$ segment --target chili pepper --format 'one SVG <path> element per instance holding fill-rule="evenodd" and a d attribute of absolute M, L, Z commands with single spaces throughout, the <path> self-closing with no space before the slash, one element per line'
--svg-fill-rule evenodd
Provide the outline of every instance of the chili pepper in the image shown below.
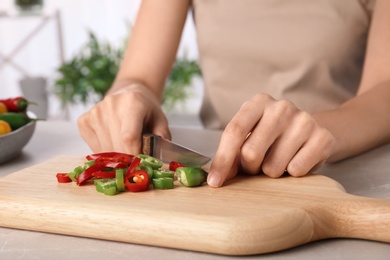
<path fill-rule="evenodd" d="M 169 165 L 169 170 L 173 171 L 177 171 L 175 170 L 180 167 L 184 167 L 184 165 L 180 163 L 173 161 L 171 161 Z"/>
<path fill-rule="evenodd" d="M 71 179 L 73 182 L 77 182 L 76 181 L 78 177 L 85 169 L 85 167 L 79 166 L 75 167 L 77 168 L 73 168 L 75 169 L 68 174 L 68 175 Z"/>
<path fill-rule="evenodd" d="M 23 97 L 13 97 L 15 98 L 11 98 L 0 100 L 0 102 L 4 103 L 6 106 L 8 111 L 11 112 L 24 112 L 26 111 L 29 104 L 35 104 L 34 102 L 30 102 L 26 99 Z"/>
<path fill-rule="evenodd" d="M 6 112 L 8 113 L 0 114 L 0 120 L 4 120 L 4 121 L 8 122 L 12 129 L 13 130 L 15 130 L 23 126 L 36 119 L 33 119 L 29 118 L 26 114 L 22 113 L 10 112 Z"/>
<path fill-rule="evenodd" d="M 12 131 L 11 127 L 9 123 L 3 120 L 0 120 L 0 136 L 3 135 L 10 133 Z"/>
<path fill-rule="evenodd" d="M 98 170 L 100 171 L 96 171 L 93 173 L 93 177 L 100 179 L 105 178 L 115 178 L 116 174 L 115 175 L 115 171 L 110 171 Z"/>
<path fill-rule="evenodd" d="M 111 196 L 117 194 L 118 192 L 116 184 L 116 180 L 111 178 L 107 178 L 109 179 L 98 179 L 94 180 L 94 184 L 96 188 L 97 191 L 106 194 L 104 195 L 109 195 Z"/>
<path fill-rule="evenodd" d="M 68 173 L 57 173 L 56 176 L 58 183 L 65 183 L 72 182 L 71 178 L 68 175 Z"/>
<path fill-rule="evenodd" d="M 115 174 L 116 174 L 115 179 L 116 177 L 116 186 L 119 192 L 125 191 L 125 186 L 124 182 L 125 170 L 123 169 L 116 169 Z"/>
<path fill-rule="evenodd" d="M 174 187 L 174 183 L 173 178 L 167 177 L 163 177 L 165 178 L 156 178 L 152 180 L 153 184 L 153 187 L 156 189 L 173 189 Z"/>
<path fill-rule="evenodd" d="M 144 154 L 140 154 L 135 157 L 137 157 L 141 159 L 141 163 L 150 165 L 153 169 L 158 169 L 162 167 L 164 162 L 156 158 L 149 155 Z"/>
<path fill-rule="evenodd" d="M 146 164 L 144 164 L 140 163 L 135 169 L 136 170 L 143 170 L 147 172 L 149 176 L 150 181 L 153 177 L 153 171 L 154 171 L 150 165 Z"/>
<path fill-rule="evenodd" d="M 162 169 L 160 170 L 154 170 L 153 173 L 153 179 L 162 178 L 169 177 L 167 178 L 171 178 L 173 179 L 175 174 L 176 173 L 170 170 Z"/>
<path fill-rule="evenodd" d="M 115 154 L 111 156 L 103 156 L 95 158 L 95 163 L 101 164 L 105 166 L 105 167 L 114 168 L 124 168 L 129 166 L 131 162 L 132 158 L 131 156 L 123 154 Z"/>
<path fill-rule="evenodd" d="M 0 102 L 0 114 L 3 114 L 8 112 L 8 110 L 6 106 L 3 102 Z"/>
<path fill-rule="evenodd" d="M 99 164 L 95 164 L 91 166 L 83 171 L 78 177 L 76 181 L 77 185 L 81 185 L 88 181 L 89 180 L 93 178 L 93 176 L 94 172 L 102 170 L 105 167 Z"/>
<path fill-rule="evenodd" d="M 179 182 L 185 186 L 190 187 L 200 186 L 201 185 L 206 181 L 208 173 L 201 168 L 197 167 L 181 167 L 176 169 L 176 174 L 179 181 Z"/>
<path fill-rule="evenodd" d="M 130 165 L 127 170 L 125 174 L 126 177 L 131 173 L 135 171 L 136 167 L 138 167 L 138 166 L 140 163 L 141 159 L 137 157 L 135 157 Z"/>
<path fill-rule="evenodd" d="M 126 172 L 125 182 L 125 186 L 128 191 L 134 192 L 138 192 L 145 191 L 148 189 L 149 185 L 149 177 L 148 173 L 142 170 L 138 170 L 127 174 Z"/>
<path fill-rule="evenodd" d="M 84 163 L 84 170 L 95 164 L 95 161 L 93 160 L 89 161 L 88 161 Z"/>
<path fill-rule="evenodd" d="M 86 158 L 88 160 L 96 160 L 97 158 L 106 157 L 110 158 L 114 157 L 121 158 L 125 161 L 129 161 L 130 163 L 131 159 L 135 156 L 123 153 L 115 152 L 101 152 L 103 153 L 99 153 L 91 154 L 87 155 Z"/>

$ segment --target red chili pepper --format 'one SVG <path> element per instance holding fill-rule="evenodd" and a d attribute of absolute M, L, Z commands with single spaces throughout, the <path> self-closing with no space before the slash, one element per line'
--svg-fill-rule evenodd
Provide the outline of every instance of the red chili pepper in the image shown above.
<path fill-rule="evenodd" d="M 176 171 L 176 169 L 180 167 L 184 167 L 184 165 L 180 163 L 173 161 L 171 161 L 169 165 L 169 169 L 172 171 Z"/>
<path fill-rule="evenodd" d="M 4 103 L 6 106 L 9 112 L 25 112 L 29 104 L 33 104 L 33 103 L 28 101 L 28 100 L 23 97 L 16 97 L 14 98 L 10 98 L 2 100 L 0 100 L 0 102 Z"/>
<path fill-rule="evenodd" d="M 126 157 L 130 159 L 131 160 L 135 156 L 123 153 L 115 152 L 101 152 L 103 153 L 99 153 L 91 154 L 87 155 L 86 158 L 88 160 L 96 160 L 97 158 L 106 157 L 110 158 L 115 157 L 122 158 L 126 158 Z M 123 159 L 126 160 L 128 159 Z"/>
<path fill-rule="evenodd" d="M 149 176 L 147 172 L 143 170 L 138 170 L 132 172 L 128 174 L 126 172 L 126 177 L 124 181 L 125 182 L 125 186 L 128 191 L 134 192 L 138 192 L 145 191 L 148 189 L 149 185 Z"/>
<path fill-rule="evenodd" d="M 116 172 L 114 171 L 104 171 L 98 170 L 100 171 L 97 171 L 93 173 L 93 177 L 101 179 L 99 178 L 115 178 L 116 176 Z"/>
<path fill-rule="evenodd" d="M 89 180 L 94 177 L 93 174 L 97 171 L 103 170 L 104 168 L 104 166 L 100 164 L 94 164 L 82 172 L 78 177 L 76 181 L 77 185 L 81 185 L 88 181 Z"/>
<path fill-rule="evenodd" d="M 95 160 L 95 164 L 99 164 L 105 166 L 103 167 L 112 168 L 123 168 L 128 167 L 131 161 L 125 161 L 118 158 L 100 157 L 102 158 L 98 158 Z"/>
<path fill-rule="evenodd" d="M 138 157 L 134 157 L 133 161 L 132 162 L 126 172 L 125 175 L 126 176 L 130 174 L 135 171 L 136 167 L 140 164 L 141 159 Z"/>
<path fill-rule="evenodd" d="M 57 180 L 60 183 L 65 183 L 72 182 L 71 178 L 68 175 L 68 173 L 58 173 L 56 174 Z"/>

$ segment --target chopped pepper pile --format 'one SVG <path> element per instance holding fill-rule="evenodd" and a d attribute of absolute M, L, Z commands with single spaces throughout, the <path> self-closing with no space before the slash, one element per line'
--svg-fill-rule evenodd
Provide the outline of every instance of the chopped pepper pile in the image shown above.
<path fill-rule="evenodd" d="M 95 186 L 97 191 L 107 195 L 115 195 L 126 190 L 132 192 L 140 192 L 148 190 L 151 185 L 155 189 L 173 189 L 175 177 L 183 185 L 187 187 L 192 187 L 201 186 L 206 180 L 208 172 L 199 167 L 187 167 L 177 162 L 172 161 L 169 165 L 169 169 L 164 169 L 162 161 L 149 155 L 141 154 L 135 156 L 123 153 L 113 152 L 91 154 L 86 156 L 87 161 L 82 166 L 78 166 L 68 173 L 57 173 L 56 178 L 59 183 L 66 183 L 75 182 L 79 187 L 92 182 Z"/>

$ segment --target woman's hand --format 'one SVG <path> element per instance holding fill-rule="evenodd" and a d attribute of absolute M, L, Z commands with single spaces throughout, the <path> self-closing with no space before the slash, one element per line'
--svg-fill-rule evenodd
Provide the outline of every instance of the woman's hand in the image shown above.
<path fill-rule="evenodd" d="M 326 129 L 320 126 L 310 114 L 300 110 L 292 103 L 284 100 L 278 101 L 265 94 L 258 94 L 248 101 L 244 103 L 238 112 L 224 130 L 208 176 L 208 185 L 218 187 L 223 185 L 224 181 L 235 176 L 240 167 L 244 173 L 255 174 L 262 172 L 267 175 L 274 178 L 280 177 L 286 171 L 293 176 L 302 176 L 321 166 L 334 151 L 336 144 L 335 137 Z"/>
<path fill-rule="evenodd" d="M 154 93 L 148 88 L 140 84 L 132 84 L 108 95 L 99 103 L 79 118 L 78 123 L 79 130 L 81 135 L 94 152 L 110 151 L 125 152 L 131 154 L 136 154 L 141 152 L 141 136 L 143 131 L 146 130 L 168 139 L 172 139 L 170 133 L 167 120 L 161 109 L 160 101 Z"/>

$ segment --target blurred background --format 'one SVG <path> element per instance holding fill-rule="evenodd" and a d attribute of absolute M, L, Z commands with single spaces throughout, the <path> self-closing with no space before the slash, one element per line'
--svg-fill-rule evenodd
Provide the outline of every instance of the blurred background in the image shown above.
<path fill-rule="evenodd" d="M 111 83 L 116 72 L 127 40 L 131 35 L 131 28 L 134 23 L 141 0 L 0 0 L 0 99 L 18 96 L 23 96 L 39 105 L 30 108 L 38 117 L 50 120 L 65 120 L 76 121 L 78 116 L 100 100 Z M 171 125 L 199 127 L 198 113 L 200 108 L 202 95 L 202 79 L 199 67 L 195 32 L 191 14 L 189 14 L 177 56 L 177 60 L 167 81 L 167 86 L 162 105 L 168 116 Z"/>

